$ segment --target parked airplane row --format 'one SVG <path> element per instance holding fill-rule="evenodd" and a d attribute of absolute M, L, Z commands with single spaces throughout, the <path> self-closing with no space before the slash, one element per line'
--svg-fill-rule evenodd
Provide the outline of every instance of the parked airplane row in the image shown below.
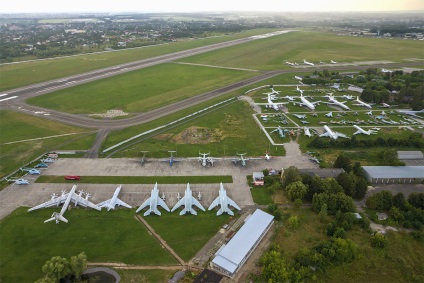
<path fill-rule="evenodd" d="M 68 194 L 64 190 L 60 196 L 52 195 L 50 200 L 34 207 L 30 208 L 28 212 L 39 209 L 57 206 L 64 204 L 60 212 L 54 212 L 51 218 L 47 219 L 44 223 L 55 220 L 57 225 L 61 221 L 67 223 L 68 221 L 63 215 L 72 201 L 75 206 L 80 205 L 84 207 L 89 207 L 99 211 L 103 208 L 107 208 L 107 210 L 114 209 L 118 206 L 126 207 L 131 209 L 132 207 L 118 198 L 122 185 L 117 187 L 111 199 L 109 199 L 96 205 L 88 200 L 90 193 L 85 193 L 85 197 L 83 197 L 83 191 L 75 192 L 78 185 L 74 185 Z M 193 205 L 204 211 L 205 210 L 198 200 L 194 198 L 188 182 L 185 192 L 184 197 L 177 196 L 178 201 L 171 211 L 166 204 L 164 195 L 162 192 L 162 198 L 159 197 L 159 192 L 156 182 L 149 198 L 142 203 L 136 211 L 136 214 L 146 207 L 150 207 L 145 211 L 144 216 L 147 216 L 153 213 L 161 216 L 161 212 L 157 209 L 159 205 L 164 209 L 172 212 L 184 205 L 184 209 L 180 213 L 181 216 L 189 212 L 194 215 L 198 213 L 193 209 Z M 228 197 L 222 183 L 220 183 L 219 195 L 211 204 L 208 209 L 209 211 L 220 204 L 220 208 L 217 212 L 217 216 L 218 216 L 225 212 L 230 215 L 235 215 L 228 206 L 231 206 L 239 210 L 241 209 L 235 202 Z M 201 200 L 201 194 L 199 191 L 198 199 Z"/>
<path fill-rule="evenodd" d="M 306 61 L 306 59 L 303 59 L 303 63 L 302 64 L 311 66 L 315 66 L 315 64 L 311 62 Z M 294 63 L 288 62 L 290 61 L 285 61 L 285 64 L 289 65 L 293 67 L 295 66 L 299 66 L 299 64 L 295 62 Z M 331 60 L 330 59 L 330 63 L 333 64 L 337 64 L 338 62 Z M 320 60 L 319 63 L 320 64 L 328 64 L 325 62 Z"/>

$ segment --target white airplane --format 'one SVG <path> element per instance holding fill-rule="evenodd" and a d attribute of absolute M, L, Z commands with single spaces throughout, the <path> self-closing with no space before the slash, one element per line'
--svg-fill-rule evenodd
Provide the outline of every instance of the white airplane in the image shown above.
<path fill-rule="evenodd" d="M 219 195 L 212 203 L 208 209 L 209 210 L 219 205 L 221 206 L 217 213 L 217 217 L 218 216 L 225 212 L 233 216 L 234 214 L 229 207 L 229 205 L 232 206 L 238 210 L 242 209 L 232 200 L 228 197 L 225 189 L 224 188 L 222 182 L 220 185 Z"/>
<path fill-rule="evenodd" d="M 368 130 L 368 131 L 363 129 L 360 127 L 356 125 L 353 125 L 353 128 L 354 126 L 357 130 L 354 134 L 354 135 L 361 134 L 369 135 L 372 134 L 377 134 L 377 132 L 373 130 Z"/>
<path fill-rule="evenodd" d="M 299 86 L 296 86 L 296 91 L 303 93 L 303 90 L 299 89 Z"/>
<path fill-rule="evenodd" d="M 285 64 L 289 65 L 294 67 L 296 64 L 294 63 L 290 63 L 292 62 L 285 61 Z"/>
<path fill-rule="evenodd" d="M 393 71 L 386 69 L 382 68 L 381 71 L 381 72 L 386 73 L 392 73 Z"/>
<path fill-rule="evenodd" d="M 417 111 L 405 110 L 398 110 L 397 109 L 398 113 L 402 114 L 406 114 L 407 115 L 419 117 L 417 114 L 422 113 L 424 113 L 424 109 L 422 110 Z"/>
<path fill-rule="evenodd" d="M 315 66 L 315 64 L 307 61 L 305 60 L 307 59 L 303 59 L 303 63 L 306 65 Z"/>
<path fill-rule="evenodd" d="M 301 94 L 300 98 L 302 102 L 301 103 L 297 102 L 293 102 L 291 103 L 298 104 L 301 106 L 305 106 L 312 110 L 315 110 L 315 104 L 317 104 L 321 101 L 312 102 L 308 101 L 304 96 L 303 98 L 303 94 L 301 90 Z"/>
<path fill-rule="evenodd" d="M 294 96 L 288 96 L 288 95 L 284 97 L 281 98 L 287 99 L 289 101 L 294 101 Z"/>
<path fill-rule="evenodd" d="M 159 197 L 159 192 L 157 188 L 157 183 L 155 183 L 155 185 L 152 191 L 151 192 L 151 196 L 136 210 L 136 214 L 137 213 L 141 210 L 147 206 L 149 206 L 149 208 L 144 214 L 144 216 L 150 215 L 153 212 L 158 215 L 162 215 L 161 214 L 157 207 L 159 205 L 169 212 L 170 210 L 164 201 L 160 198 Z"/>
<path fill-rule="evenodd" d="M 326 64 L 326 62 L 320 60 L 319 63 L 322 64 Z"/>
<path fill-rule="evenodd" d="M 309 128 L 308 127 L 304 127 L 304 134 L 309 137 L 312 137 L 312 133 L 311 133 Z"/>
<path fill-rule="evenodd" d="M 390 105 L 386 103 L 382 102 L 384 103 L 381 103 L 381 106 L 377 106 L 377 107 L 384 108 L 389 108 L 394 107 L 399 105 Z"/>
<path fill-rule="evenodd" d="M 193 197 L 190 187 L 189 183 L 187 183 L 187 188 L 186 188 L 184 197 L 180 199 L 172 209 L 171 212 L 172 212 L 178 208 L 182 205 L 185 205 L 184 209 L 180 212 L 180 215 L 183 215 L 189 212 L 194 215 L 197 215 L 197 213 L 192 207 L 193 205 L 197 206 L 201 210 L 205 211 L 204 207 L 200 204 L 200 202 Z"/>
<path fill-rule="evenodd" d="M 264 157 L 266 161 L 270 161 L 272 157 L 267 153 L 269 152 L 266 152 L 265 157 Z"/>
<path fill-rule="evenodd" d="M 181 198 L 179 193 L 178 191 L 177 198 L 178 202 Z"/>
<path fill-rule="evenodd" d="M 330 112 L 324 115 L 325 116 L 331 118 L 333 117 L 333 112 Z"/>
<path fill-rule="evenodd" d="M 298 114 L 293 114 L 294 116 L 300 119 L 306 119 L 306 114 L 302 115 Z"/>
<path fill-rule="evenodd" d="M 111 199 L 105 201 L 98 204 L 97 204 L 100 208 L 107 207 L 107 210 L 114 209 L 116 205 L 123 206 L 124 206 L 131 209 L 132 207 L 118 198 L 118 196 L 122 187 L 122 185 L 118 186 L 120 187 L 117 187 Z"/>
<path fill-rule="evenodd" d="M 278 94 L 282 92 L 280 91 L 278 91 L 274 90 L 271 86 L 270 90 L 271 88 L 271 92 L 265 93 L 263 94 L 272 95 L 278 95 Z"/>
<path fill-rule="evenodd" d="M 359 96 L 357 96 L 357 98 L 355 102 L 357 102 L 357 104 L 353 104 L 357 106 L 362 106 L 367 108 L 372 109 L 372 106 L 369 104 L 364 102 L 359 99 Z"/>
<path fill-rule="evenodd" d="M 347 135 L 333 131 L 326 125 L 324 125 L 324 130 L 326 131 L 325 133 L 320 135 L 319 137 L 329 137 L 333 139 L 337 139 L 338 137 L 349 138 Z"/>
<path fill-rule="evenodd" d="M 366 115 L 373 116 L 373 115 L 372 111 L 367 111 L 369 112 L 365 112 Z"/>
<path fill-rule="evenodd" d="M 222 158 L 216 158 L 208 156 L 207 155 L 211 154 L 209 153 L 200 153 L 199 151 L 199 155 L 202 155 L 197 158 L 188 158 L 191 159 L 196 159 L 200 162 L 203 167 L 206 167 L 209 163 L 212 167 L 213 166 L 216 160 L 220 160 Z"/>
<path fill-rule="evenodd" d="M 60 212 L 61 213 L 54 212 L 51 218 L 45 221 L 44 223 L 55 220 L 58 225 L 59 221 L 68 222 L 63 216 L 64 213 L 72 200 L 74 203 L 79 204 L 85 207 L 90 207 L 97 210 L 101 211 L 101 208 L 87 200 L 89 198 L 84 198 L 80 195 L 83 193 L 77 194 L 75 192 L 77 185 L 74 185 L 69 193 L 66 193 L 63 191 L 61 196 L 57 197 L 53 193 L 51 200 L 39 205 L 29 209 L 28 212 L 32 211 L 37 209 L 50 207 L 55 205 L 57 206 L 62 203 L 65 203 Z"/>
<path fill-rule="evenodd" d="M 333 64 L 337 64 L 338 62 L 331 60 L 330 59 L 330 63 Z"/>
<path fill-rule="evenodd" d="M 199 190 L 198 197 L 197 196 L 198 200 L 202 200 L 202 196 L 200 191 Z"/>
<path fill-rule="evenodd" d="M 341 97 L 349 100 L 353 100 L 354 99 L 352 95 L 342 95 Z"/>
<path fill-rule="evenodd" d="M 325 96 L 328 97 L 329 100 L 330 101 L 326 103 L 328 104 L 332 104 L 343 108 L 347 110 L 351 110 L 350 109 L 347 105 L 343 104 L 347 102 L 340 102 L 336 100 L 332 94 L 327 95 L 329 96 Z"/>

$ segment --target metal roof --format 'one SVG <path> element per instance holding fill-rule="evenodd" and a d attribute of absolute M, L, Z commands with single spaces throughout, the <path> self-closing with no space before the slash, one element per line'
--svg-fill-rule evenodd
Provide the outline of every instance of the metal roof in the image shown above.
<path fill-rule="evenodd" d="M 399 160 L 400 159 L 423 159 L 424 157 L 422 152 L 420 151 L 397 151 Z"/>
<path fill-rule="evenodd" d="M 391 179 L 396 178 L 424 178 L 424 166 L 361 166 L 371 178 L 387 178 Z"/>
<path fill-rule="evenodd" d="M 212 262 L 222 267 L 231 273 L 234 273 L 235 271 L 263 233 L 273 220 L 273 216 L 258 209 L 248 218 L 248 219 L 240 229 L 222 250 L 218 252 Z"/>

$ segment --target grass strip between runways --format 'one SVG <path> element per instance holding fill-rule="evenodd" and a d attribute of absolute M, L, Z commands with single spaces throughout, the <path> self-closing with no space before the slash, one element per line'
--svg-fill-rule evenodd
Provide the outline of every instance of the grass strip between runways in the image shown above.
<path fill-rule="evenodd" d="M 232 176 L 227 175 L 221 176 L 81 176 L 81 180 L 65 180 L 64 176 L 54 176 L 42 175 L 34 182 L 39 183 L 74 183 L 97 184 L 153 184 L 157 182 L 163 184 L 182 184 L 189 183 L 194 184 L 221 183 L 233 183 Z"/>

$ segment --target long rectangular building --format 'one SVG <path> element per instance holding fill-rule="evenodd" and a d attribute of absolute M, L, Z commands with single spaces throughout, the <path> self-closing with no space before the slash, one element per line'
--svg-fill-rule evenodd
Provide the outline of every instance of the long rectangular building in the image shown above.
<path fill-rule="evenodd" d="M 362 166 L 365 172 L 365 174 L 369 182 L 374 183 L 405 183 L 422 182 L 424 179 L 424 166 Z"/>
<path fill-rule="evenodd" d="M 212 267 L 216 270 L 232 278 L 240 267 L 242 266 L 273 224 L 273 216 L 261 210 L 257 209 L 246 221 L 244 225 L 240 229 L 227 244 L 222 246 L 215 255 L 216 255 L 212 262 Z"/>

